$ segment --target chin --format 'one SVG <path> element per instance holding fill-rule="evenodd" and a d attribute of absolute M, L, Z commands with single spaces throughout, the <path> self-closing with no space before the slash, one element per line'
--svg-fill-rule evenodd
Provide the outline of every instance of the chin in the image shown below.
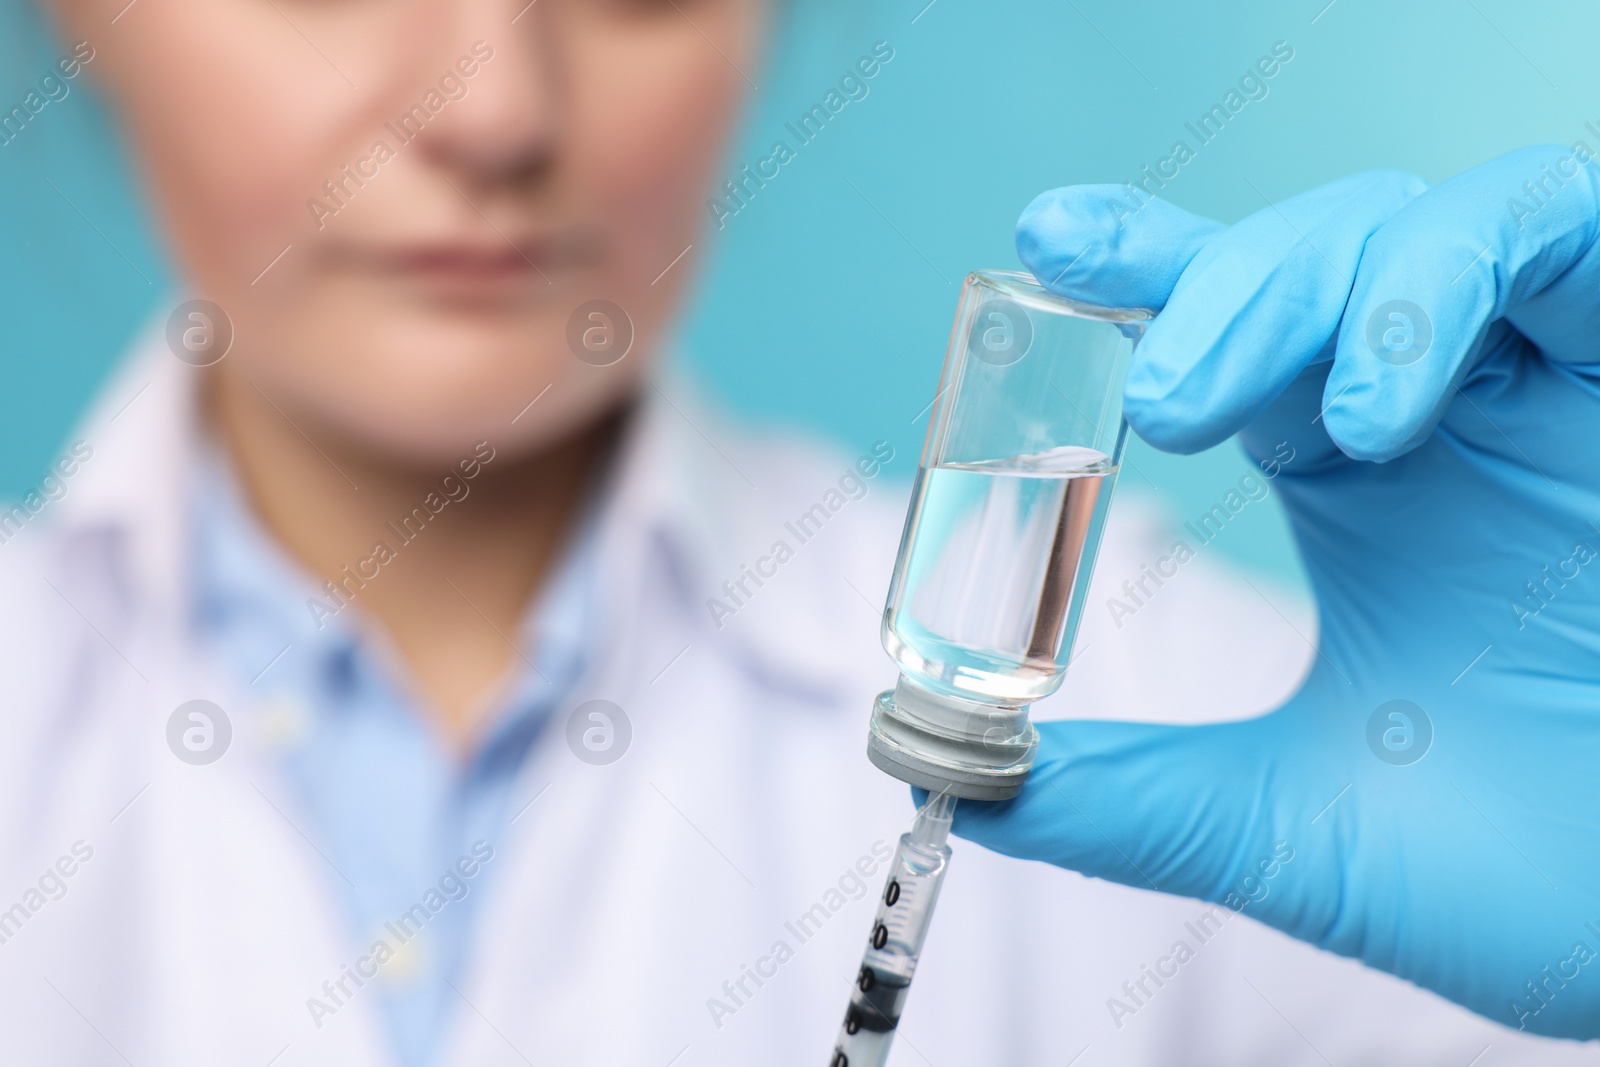
<path fill-rule="evenodd" d="M 508 457 L 532 455 L 588 428 L 623 405 L 637 392 L 648 361 L 635 352 L 619 365 L 598 369 L 580 363 L 563 347 L 554 350 L 547 335 L 536 339 L 514 332 L 437 330 L 412 335 L 393 344 L 374 345 L 370 337 L 357 349 L 320 345 L 297 350 L 342 352 L 342 356 L 309 367 L 277 369 L 278 393 L 316 422 L 322 432 L 340 437 L 363 451 L 424 466 L 452 465 L 484 440 Z"/>

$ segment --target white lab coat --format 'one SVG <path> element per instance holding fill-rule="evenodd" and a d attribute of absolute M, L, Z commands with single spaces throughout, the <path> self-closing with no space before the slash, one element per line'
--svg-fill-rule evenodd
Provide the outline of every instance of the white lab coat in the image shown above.
<path fill-rule="evenodd" d="M 704 603 L 836 483 L 854 457 L 728 427 L 675 391 L 673 404 L 649 403 L 603 531 L 606 635 L 572 701 L 603 697 L 625 708 L 635 736 L 621 761 L 596 767 L 574 758 L 559 720 L 534 744 L 514 806 L 538 794 L 498 846 L 444 1062 L 453 1065 L 819 1065 L 827 1063 L 883 878 L 880 857 L 909 823 L 908 790 L 870 766 L 863 753 L 869 700 L 894 679 L 876 630 L 915 456 L 903 451 L 718 629 Z M 344 925 L 334 874 L 297 827 L 310 826 L 277 776 L 249 687 L 204 658 L 186 628 L 185 501 L 196 434 L 193 369 L 174 360 L 152 334 L 79 433 L 94 454 L 0 555 L 0 910 L 21 902 L 28 915 L 0 947 L 0 1062 L 149 1067 L 375 1067 L 389 1061 L 375 995 L 357 993 L 318 1027 L 306 1001 L 368 948 Z M 891 1062 L 952 1067 L 997 1064 L 1480 1064 L 1593 1062 L 1594 1053 L 1505 1031 L 1404 984 L 1235 918 L 1135 1015 L 1114 1024 L 1106 1002 L 1182 934 L 1204 907 L 1008 859 L 960 842 Z M 1117 507 L 1098 568 L 1102 583 L 1078 644 L 1088 646 L 1063 693 L 1038 709 L 1168 719 L 1251 714 L 1290 691 L 1309 658 L 1310 610 L 1274 592 L 1292 624 L 1204 556 L 1119 630 L 1102 608 L 1107 594 L 1171 541 L 1131 497 Z M 173 708 L 199 696 L 232 710 L 233 745 L 219 763 L 193 767 L 173 757 L 164 735 Z M 769 973 L 730 1013 L 713 1011 L 748 965 Z M 840 906 L 803 942 L 788 926 L 818 904 Z M 48 869 L 70 869 L 60 899 L 28 894 Z M 853 869 L 871 869 L 854 900 Z"/>

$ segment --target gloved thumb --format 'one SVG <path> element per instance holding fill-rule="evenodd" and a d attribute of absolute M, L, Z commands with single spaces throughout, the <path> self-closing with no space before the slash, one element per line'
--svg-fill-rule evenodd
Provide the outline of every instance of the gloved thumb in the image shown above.
<path fill-rule="evenodd" d="M 1283 711 L 1254 720 L 1202 726 L 1183 726 L 1091 721 L 1058 721 L 1038 724 L 1042 744 L 1024 791 L 1013 800 L 991 803 L 964 800 L 957 805 L 953 833 L 1006 855 L 1038 860 L 1122 884 L 1205 900 L 1242 910 L 1293 935 L 1315 940 L 1326 927 L 1328 904 L 1318 899 L 1319 879 L 1311 876 L 1309 858 L 1294 866 L 1296 855 L 1315 851 L 1325 860 L 1329 827 L 1316 827 L 1316 808 L 1325 806 L 1340 787 L 1300 761 L 1290 774 L 1281 754 L 1297 747 L 1286 735 Z"/>
<path fill-rule="evenodd" d="M 1189 213 L 1165 201 L 1139 196 L 1128 187 L 1113 185 L 1079 185 L 1050 190 L 1036 197 L 1020 215 L 1016 229 L 1016 248 L 1023 263 L 1045 287 L 1066 297 L 1101 306 L 1163 308 L 1183 271 L 1209 238 L 1226 228 L 1220 223 Z"/>

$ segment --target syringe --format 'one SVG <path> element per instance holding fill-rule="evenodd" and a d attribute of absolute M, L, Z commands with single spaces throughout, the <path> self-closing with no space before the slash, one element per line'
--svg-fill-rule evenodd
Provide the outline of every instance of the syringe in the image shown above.
<path fill-rule="evenodd" d="M 886 1063 L 951 854 L 947 841 L 957 798 L 942 791 L 931 796 L 917 814 L 910 832 L 900 836 L 857 978 L 829 1067 L 881 1067 Z"/>

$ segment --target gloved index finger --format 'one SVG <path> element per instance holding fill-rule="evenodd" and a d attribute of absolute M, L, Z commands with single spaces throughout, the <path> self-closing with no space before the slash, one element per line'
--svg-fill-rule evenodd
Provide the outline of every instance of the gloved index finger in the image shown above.
<path fill-rule="evenodd" d="M 1023 263 L 1046 288 L 1076 300 L 1107 307 L 1162 308 L 1186 266 L 1210 238 L 1224 229 L 1223 224 L 1188 213 L 1163 200 L 1139 197 L 1126 186 L 1100 184 L 1058 188 L 1039 195 L 1023 212 L 1016 227 L 1016 248 Z"/>
<path fill-rule="evenodd" d="M 1405 207 L 1376 232 L 1366 246 L 1340 330 L 1335 363 L 1326 386 L 1326 427 L 1341 449 L 1358 459 L 1387 460 L 1410 450 L 1430 435 L 1479 356 L 1488 324 L 1511 313 L 1514 323 L 1526 320 L 1537 342 L 1543 329 L 1556 359 L 1579 355 L 1594 359 L 1595 339 L 1583 326 L 1595 324 L 1600 303 L 1600 257 L 1593 253 L 1600 227 L 1600 174 L 1593 165 L 1577 165 L 1573 149 L 1547 146 L 1515 151 L 1440 184 Z M 1547 191 L 1537 199 L 1530 187 Z"/>
<path fill-rule="evenodd" d="M 1309 365 L 1328 359 L 1367 238 L 1426 187 L 1422 179 L 1396 172 L 1371 172 L 1333 182 L 1259 211 L 1208 241 L 1183 272 L 1164 308 L 1135 352 L 1126 387 L 1126 415 L 1133 428 L 1151 444 L 1168 451 L 1195 452 L 1221 442 L 1256 419 Z"/>

